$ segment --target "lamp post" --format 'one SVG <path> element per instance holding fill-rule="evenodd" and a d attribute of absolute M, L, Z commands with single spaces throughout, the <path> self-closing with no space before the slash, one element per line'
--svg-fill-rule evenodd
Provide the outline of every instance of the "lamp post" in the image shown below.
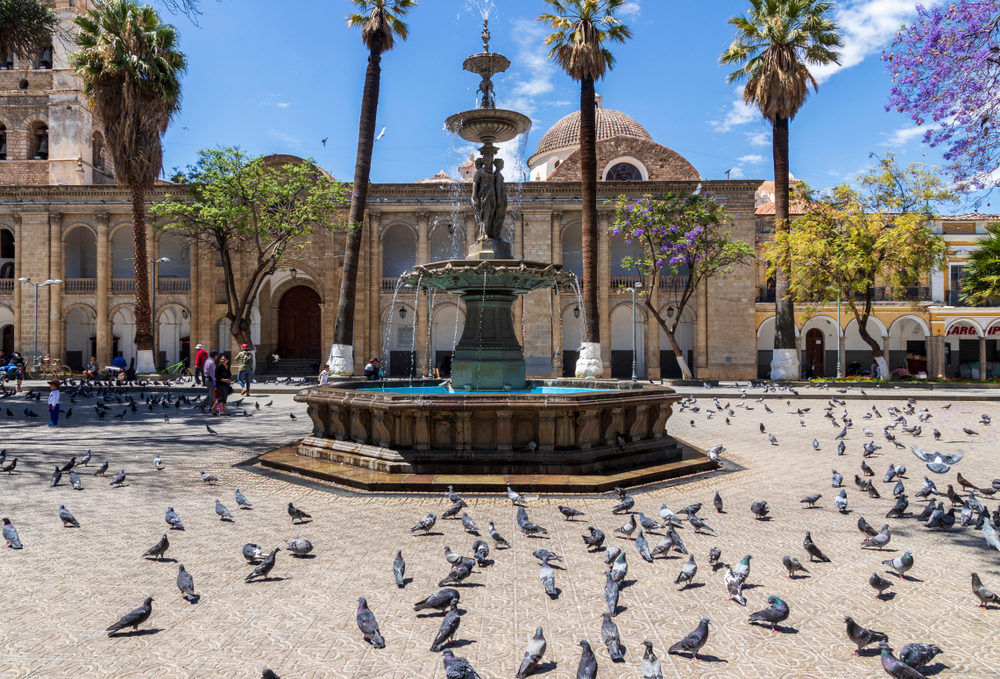
<path fill-rule="evenodd" d="M 35 290 L 34 309 L 34 350 L 32 360 L 36 360 L 38 356 L 38 295 L 39 288 L 63 283 L 58 279 L 49 279 L 42 283 L 35 283 L 26 277 L 18 278 L 18 281 L 33 286 Z"/>
<path fill-rule="evenodd" d="M 625 289 L 632 294 L 632 355 L 632 382 L 637 381 L 637 361 L 636 338 L 636 292 L 642 289 L 642 281 L 637 281 L 633 286 Z"/>
<path fill-rule="evenodd" d="M 152 266 L 152 274 L 151 305 L 151 313 L 155 324 L 156 318 L 155 298 L 158 285 L 157 268 L 157 264 L 170 261 L 170 259 L 166 257 L 162 257 L 155 260 L 151 260 Z"/>
<path fill-rule="evenodd" d="M 839 379 L 843 377 L 842 364 L 841 358 L 842 352 L 842 341 L 841 308 L 841 293 L 838 288 L 837 317 L 837 378 Z"/>

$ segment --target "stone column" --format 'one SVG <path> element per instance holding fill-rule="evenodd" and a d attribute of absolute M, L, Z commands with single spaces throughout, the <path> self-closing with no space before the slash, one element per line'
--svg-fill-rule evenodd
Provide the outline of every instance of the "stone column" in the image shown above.
<path fill-rule="evenodd" d="M 415 348 L 416 354 L 415 371 L 419 376 L 426 370 L 429 356 L 428 335 L 430 326 L 429 309 L 429 295 L 419 291 L 417 291 L 417 316 L 415 326 Z M 429 263 L 429 235 L 428 231 L 429 215 L 428 211 L 421 211 L 416 213 L 418 229 L 416 264 L 421 265 Z"/>
<path fill-rule="evenodd" d="M 62 354 L 63 350 L 61 315 L 61 291 L 62 285 L 48 285 L 49 316 L 47 349 L 53 359 L 64 362 L 65 358 Z M 49 213 L 49 278 L 53 280 L 62 280 L 64 276 L 64 270 L 62 266 L 62 225 L 63 217 L 62 213 Z"/>
<path fill-rule="evenodd" d="M 111 364 L 111 329 L 108 304 L 111 282 L 111 264 L 109 254 L 109 226 L 110 214 L 105 212 L 95 214 L 95 219 L 97 227 L 97 247 L 96 336 L 96 344 L 97 358 L 102 367 Z"/>
<path fill-rule="evenodd" d="M 882 350 L 885 363 L 885 374 L 881 377 L 884 379 L 888 379 L 891 368 L 889 364 L 890 353 L 889 352 L 890 341 L 891 337 L 887 335 L 882 338 Z"/>
<path fill-rule="evenodd" d="M 611 212 L 600 212 L 598 218 L 598 309 L 600 329 L 600 340 L 605 379 L 611 377 L 610 342 L 611 333 L 610 324 L 610 261 L 608 231 L 612 216 Z"/>
<path fill-rule="evenodd" d="M 21 215 L 13 213 L 15 254 L 14 261 L 14 281 L 13 299 L 14 309 L 14 349 L 25 355 L 21 341 L 23 324 L 22 319 L 22 289 L 26 286 L 17 279 L 25 275 L 22 272 L 22 258 L 21 253 L 24 245 L 22 236 L 23 232 L 21 225 Z"/>
<path fill-rule="evenodd" d="M 984 335 L 979 337 L 979 358 L 980 380 L 985 381 L 987 377 L 986 368 L 986 337 Z"/>
<path fill-rule="evenodd" d="M 551 345 L 552 367 L 552 378 L 561 378 L 563 374 L 564 357 L 563 353 L 561 304 L 558 287 L 550 292 L 552 314 L 551 326 L 552 340 Z M 550 262 L 560 266 L 563 262 L 562 243 L 561 238 L 563 214 L 561 210 L 555 210 L 551 214 Z"/>
<path fill-rule="evenodd" d="M 945 364 L 944 366 L 945 353 L 944 348 L 945 336 L 928 336 L 926 339 L 928 351 L 928 366 L 927 370 L 929 378 L 943 378 L 945 374 Z"/>

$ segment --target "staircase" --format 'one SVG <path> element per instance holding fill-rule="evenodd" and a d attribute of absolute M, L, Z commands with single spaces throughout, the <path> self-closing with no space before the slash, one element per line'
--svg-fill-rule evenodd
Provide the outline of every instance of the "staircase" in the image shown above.
<path fill-rule="evenodd" d="M 259 375 L 278 376 L 284 377 L 289 376 L 297 377 L 312 376 L 318 375 L 318 371 L 315 367 L 318 359 L 281 359 L 268 369 L 265 367 L 256 373 Z"/>

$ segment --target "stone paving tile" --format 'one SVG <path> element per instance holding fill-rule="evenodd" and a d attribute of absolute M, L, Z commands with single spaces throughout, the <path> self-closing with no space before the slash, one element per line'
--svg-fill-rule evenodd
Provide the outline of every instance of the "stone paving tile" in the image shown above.
<path fill-rule="evenodd" d="M 17 474 L 0 478 L 0 515 L 12 517 L 26 549 L 0 551 L 0 677 L 255 677 L 267 665 L 284 677 L 443 678 L 440 656 L 428 650 L 441 618 L 412 612 L 413 603 L 436 590 L 448 570 L 443 546 L 468 554 L 475 539 L 457 521 L 441 520 L 429 536 L 412 535 L 408 529 L 428 512 L 443 513 L 449 503 L 440 496 L 339 495 L 292 475 L 267 475 L 233 465 L 309 433 L 309 424 L 289 395 L 275 395 L 273 407 L 253 411 L 254 418 L 209 418 L 189 409 L 171 409 L 168 425 L 160 408 L 127 414 L 125 420 L 96 420 L 92 400 L 79 399 L 72 418 L 55 430 L 23 417 L 23 400 L 7 400 L 16 417 L 0 419 L 1 446 L 19 460 Z M 470 660 L 484 679 L 513 676 L 536 625 L 543 625 L 548 642 L 546 679 L 575 678 L 580 638 L 588 638 L 597 652 L 601 677 L 637 677 L 645 638 L 652 639 L 666 677 L 872 678 L 884 676 L 876 656 L 854 657 L 843 630 L 842 615 L 889 634 L 897 650 L 913 640 L 942 646 L 940 677 L 996 677 L 1000 654 L 995 639 L 1000 607 L 979 610 L 969 588 L 969 572 L 978 571 L 988 586 L 1000 591 L 1000 553 L 985 551 L 982 538 L 969 529 L 932 533 L 911 519 L 883 519 L 893 501 L 882 476 L 889 462 L 907 464 L 911 511 L 925 504 L 911 499 L 927 469 L 910 453 L 884 446 L 870 462 L 884 498 L 872 501 L 850 482 L 861 464 L 862 427 L 880 431 L 861 416 L 873 402 L 886 416 L 887 399 L 847 403 L 854 420 L 845 457 L 836 456 L 835 429 L 822 415 L 823 401 L 770 398 L 773 415 L 748 398 L 752 411 L 738 409 L 730 424 L 680 412 L 670 429 L 697 446 L 726 445 L 726 458 L 746 469 L 682 484 L 634 491 L 638 508 L 654 519 L 662 502 L 676 511 L 697 500 L 715 535 L 696 535 L 687 524 L 679 532 L 700 566 L 694 585 L 679 591 L 674 580 L 686 558 L 675 555 L 645 564 L 631 543 L 611 533 L 628 518 L 611 514 L 611 496 L 545 497 L 529 500 L 529 516 L 550 533 L 534 540 L 518 534 L 514 511 L 505 496 L 468 496 L 469 510 L 485 536 L 490 518 L 514 547 L 490 552 L 493 563 L 459 586 L 464 614 L 455 653 Z M 916 443 L 933 450 L 966 452 L 966 460 L 935 480 L 942 491 L 958 472 L 983 486 L 999 476 L 994 428 L 976 424 L 984 411 L 1000 423 L 1000 410 L 994 402 L 956 402 L 949 412 L 930 401 L 933 417 Z M 601 528 L 628 556 L 630 571 L 616 620 L 627 650 L 625 663 L 612 665 L 600 640 L 605 565 L 579 539 L 589 524 Z M 243 583 L 250 570 L 239 554 L 244 542 L 256 542 L 267 550 L 299 535 L 314 542 L 314 558 L 295 559 L 280 551 L 272 582 Z M 83 467 L 84 491 L 49 486 L 52 467 L 88 450 L 129 474 L 120 490 Z M 727 563 L 753 553 L 746 609 L 724 599 L 723 570 L 713 572 L 706 562 L 710 547 L 719 546 Z M 894 580 L 888 600 L 876 600 L 866 578 L 908 548 L 918 560 L 907 581 Z M 666 654 L 666 649 L 694 627 L 703 615 L 713 619 L 705 663 Z M 147 596 L 154 596 L 154 612 L 143 634 L 107 638 L 104 628 Z M 747 624 L 748 614 L 763 607 L 770 593 L 788 600 L 792 612 L 785 635 Z M 353 618 L 358 596 L 366 596 L 389 646 L 378 652 L 362 642 Z M 542 546 L 564 556 L 556 575 L 559 598 L 544 596 L 532 551 Z M 889 522 L 894 537 L 885 553 L 861 549 L 856 523 L 861 514 L 876 527 Z M 201 601 L 186 603 L 173 585 L 180 562 L 192 573 Z M 845 475 L 849 514 L 835 512 L 829 474 L 834 467 Z M 801 543 L 807 529 L 833 562 L 809 564 Z M 398 548 L 407 560 L 407 588 L 396 589 L 389 566 Z M 172 544 L 163 563 L 139 557 L 166 531 Z M 784 554 L 796 555 L 811 573 L 789 581 L 780 562 Z M 59 503 L 66 503 L 83 527 L 63 530 L 55 514 Z M 289 501 L 313 515 L 313 521 L 291 527 L 285 508 Z M 772 520 L 756 522 L 748 507 L 759 498 L 769 500 Z M 162 516 L 169 504 L 181 515 L 186 531 L 168 531 Z M 580 521 L 564 521 L 556 506 L 567 503 L 587 513 Z M 254 510 L 237 511 L 232 493 L 237 486 L 253 501 Z M 810 492 L 822 492 L 821 508 L 808 511 L 797 501 Z M 233 512 L 234 522 L 219 522 L 213 510 L 216 497 Z M 772 447 L 757 428 L 762 421 L 780 442 Z M 200 469 L 219 477 L 216 488 L 200 483 Z M 726 511 L 717 515 L 710 502 L 718 489 Z M 794 408 L 812 407 L 802 428 Z M 163 472 L 150 467 L 156 452 L 164 458 Z M 936 446 L 928 433 L 936 426 L 944 436 Z M 962 434 L 963 425 L 981 432 L 977 438 Z"/>

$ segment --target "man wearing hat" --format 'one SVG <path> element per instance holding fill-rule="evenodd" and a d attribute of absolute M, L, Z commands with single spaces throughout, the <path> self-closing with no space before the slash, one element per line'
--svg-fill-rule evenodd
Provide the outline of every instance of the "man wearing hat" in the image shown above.
<path fill-rule="evenodd" d="M 379 365 L 380 361 L 377 357 L 373 357 L 364 369 L 365 376 L 368 381 L 375 381 L 379 379 Z"/>
<path fill-rule="evenodd" d="M 254 357 L 247 344 L 241 344 L 241 350 L 236 356 L 234 360 L 238 370 L 238 374 L 237 381 L 241 384 L 241 395 L 250 396 L 250 387 L 254 366 Z"/>
<path fill-rule="evenodd" d="M 203 345 L 199 343 L 196 346 L 195 367 L 194 374 L 195 384 L 202 384 L 203 380 L 204 367 L 205 363 L 208 358 L 208 352 L 204 350 Z"/>

